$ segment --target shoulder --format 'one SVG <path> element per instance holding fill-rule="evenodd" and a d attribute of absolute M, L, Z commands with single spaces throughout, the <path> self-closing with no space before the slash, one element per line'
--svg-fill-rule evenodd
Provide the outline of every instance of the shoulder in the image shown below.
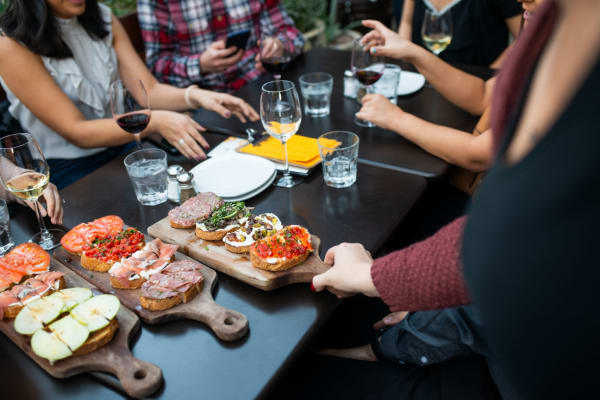
<path fill-rule="evenodd" d="M 104 4 L 98 2 L 100 13 L 101 16 L 104 21 L 109 24 L 112 23 L 113 17 L 113 16 L 112 12 L 110 8 Z"/>
<path fill-rule="evenodd" d="M 32 52 L 24 45 L 16 40 L 2 33 L 0 36 L 0 54 L 10 54 L 12 57 L 0 57 L 0 65 L 7 61 L 16 57 L 35 57 L 36 55 Z"/>

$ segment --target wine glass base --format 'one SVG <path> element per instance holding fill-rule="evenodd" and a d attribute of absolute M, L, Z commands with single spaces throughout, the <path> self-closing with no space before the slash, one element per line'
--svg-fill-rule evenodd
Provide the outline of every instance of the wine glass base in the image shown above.
<path fill-rule="evenodd" d="M 61 229 L 48 229 L 48 233 L 50 234 L 50 238 L 42 239 L 42 235 L 40 231 L 35 235 L 30 238 L 29 241 L 37 244 L 41 246 L 45 250 L 52 250 L 60 245 L 60 241 L 66 232 Z"/>
<path fill-rule="evenodd" d="M 372 128 L 370 127 L 375 127 L 376 125 L 368 121 L 359 119 L 360 118 L 355 118 L 354 120 L 355 124 L 363 127 L 367 127 Z"/>
<path fill-rule="evenodd" d="M 300 183 L 300 181 L 296 179 L 293 179 L 291 175 L 284 175 L 278 180 L 274 183 L 274 186 L 288 188 L 294 187 Z"/>

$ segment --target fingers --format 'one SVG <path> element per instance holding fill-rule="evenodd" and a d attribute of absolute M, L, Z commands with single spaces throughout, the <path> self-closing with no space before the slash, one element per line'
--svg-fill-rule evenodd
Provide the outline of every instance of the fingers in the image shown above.
<path fill-rule="evenodd" d="M 225 49 L 225 42 L 224 40 L 220 40 L 215 42 L 213 42 L 210 46 L 218 50 Z"/>
<path fill-rule="evenodd" d="M 338 245 L 329 249 L 326 254 L 323 261 L 327 264 L 329 265 L 333 265 L 335 261 L 335 254 L 338 249 L 340 245 Z"/>
<path fill-rule="evenodd" d="M 377 31 L 373 30 L 364 35 L 361 40 L 361 44 L 363 44 L 363 46 L 367 46 L 367 48 L 374 45 L 379 44 L 382 40 L 381 34 Z"/>
<path fill-rule="evenodd" d="M 220 115 L 225 118 L 230 118 L 231 114 L 231 112 L 218 101 L 215 101 L 212 107 L 212 110 Z"/>
<path fill-rule="evenodd" d="M 406 310 L 401 312 L 394 312 L 389 314 L 381 320 L 376 322 L 373 326 L 374 329 L 382 329 L 399 323 L 409 314 Z"/>
<path fill-rule="evenodd" d="M 48 215 L 46 210 L 44 206 L 39 202 L 38 203 L 39 211 L 41 216 L 44 217 L 45 217 Z M 35 203 L 30 201 L 25 201 L 26 205 L 34 211 L 36 210 L 36 208 Z"/>
<path fill-rule="evenodd" d="M 233 55 L 238 51 L 237 47 L 233 46 L 228 48 L 216 51 L 215 53 L 217 58 L 225 59 Z"/>
<path fill-rule="evenodd" d="M 330 273 L 331 269 L 321 274 L 314 277 L 313 278 L 312 283 L 314 290 L 314 291 L 319 292 L 326 288 L 330 283 Z"/>
<path fill-rule="evenodd" d="M 58 191 L 55 186 L 51 184 L 44 192 L 43 196 L 46 202 L 46 207 L 49 215 L 53 224 L 58 224 L 62 223 L 62 203 Z"/>
<path fill-rule="evenodd" d="M 387 29 L 384 24 L 378 21 L 374 20 L 363 20 L 362 23 L 363 26 L 373 29 L 379 30 L 383 30 Z"/>
<path fill-rule="evenodd" d="M 241 60 L 244 52 L 241 50 L 236 53 L 228 57 L 217 60 L 216 65 L 217 67 L 225 69 Z"/>

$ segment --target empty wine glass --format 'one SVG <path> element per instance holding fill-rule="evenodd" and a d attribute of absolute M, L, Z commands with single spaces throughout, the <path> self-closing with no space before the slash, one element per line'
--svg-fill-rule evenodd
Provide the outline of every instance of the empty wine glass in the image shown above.
<path fill-rule="evenodd" d="M 261 37 L 260 48 L 260 52 L 261 62 L 264 68 L 273 75 L 275 80 L 280 80 L 283 72 L 291 60 L 291 56 L 286 49 L 284 45 L 277 37 L 269 35 L 265 35 Z"/>
<path fill-rule="evenodd" d="M 366 47 L 361 44 L 360 39 L 354 39 L 351 60 L 351 68 L 356 78 L 366 89 L 366 94 L 373 93 L 372 85 L 379 80 L 385 69 L 385 61 L 384 57 L 378 56 L 370 52 Z M 362 120 L 355 117 L 355 123 L 360 126 L 369 127 L 373 127 L 376 125 L 368 121 Z"/>
<path fill-rule="evenodd" d="M 127 132 L 133 134 L 137 143 L 138 149 L 142 149 L 140 134 L 149 124 L 151 114 L 148 95 L 142 81 L 140 79 L 130 91 L 121 80 L 117 80 L 110 85 L 111 106 L 113 117 L 121 128 Z"/>
<path fill-rule="evenodd" d="M 28 133 L 19 133 L 6 136 L 0 139 L 0 179 L 7 190 L 22 200 L 34 202 L 35 210 L 40 228 L 40 232 L 33 236 L 29 241 L 36 243 L 46 250 L 50 250 L 60 245 L 60 240 L 65 232 L 60 229 L 47 229 L 40 213 L 38 199 L 43 193 L 49 183 L 50 169 L 38 144 L 34 137 Z"/>
<path fill-rule="evenodd" d="M 262 86 L 262 90 L 260 102 L 260 111 L 262 124 L 267 132 L 273 137 L 281 141 L 283 146 L 285 163 L 285 169 L 282 177 L 276 182 L 276 186 L 289 188 L 294 186 L 300 182 L 293 179 L 289 171 L 288 155 L 287 150 L 287 142 L 298 130 L 301 122 L 302 112 L 298 93 L 293 82 L 282 80 L 277 80 L 266 83 Z"/>
<path fill-rule="evenodd" d="M 426 47 L 436 55 L 438 55 L 446 49 L 451 44 L 453 33 L 453 26 L 451 13 L 450 9 L 441 14 L 438 12 L 427 9 L 425 12 L 421 33 L 422 39 Z"/>

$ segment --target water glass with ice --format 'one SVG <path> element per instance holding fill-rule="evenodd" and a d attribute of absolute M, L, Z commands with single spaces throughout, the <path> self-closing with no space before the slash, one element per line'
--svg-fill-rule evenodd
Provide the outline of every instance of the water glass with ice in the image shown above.
<path fill-rule="evenodd" d="M 129 154 L 124 161 L 129 177 L 133 185 L 136 196 L 139 202 L 143 205 L 151 206 L 166 202 L 168 197 L 167 184 L 167 155 L 163 150 L 157 149 L 142 149 Z"/>
<path fill-rule="evenodd" d="M 374 93 L 380 94 L 384 96 L 390 100 L 393 104 L 397 104 L 397 90 L 400 81 L 402 69 L 398 65 L 392 64 L 385 64 L 385 68 L 383 73 L 381 77 L 374 85 Z"/>
<path fill-rule="evenodd" d="M 317 141 L 322 162 L 323 175 L 326 185 L 337 188 L 342 188 L 351 186 L 356 181 L 357 173 L 357 165 L 359 145 L 359 138 L 356 134 L 346 131 L 332 131 L 319 136 Z"/>
<path fill-rule="evenodd" d="M 6 201 L 0 198 L 0 255 L 4 254 L 14 246 L 14 242 L 10 234 L 10 219 L 9 215 Z"/>
<path fill-rule="evenodd" d="M 302 75 L 299 79 L 304 105 L 304 114 L 311 116 L 325 116 L 330 114 L 330 107 L 333 84 L 333 78 L 330 74 L 318 72 L 319 73 L 310 73 Z"/>

